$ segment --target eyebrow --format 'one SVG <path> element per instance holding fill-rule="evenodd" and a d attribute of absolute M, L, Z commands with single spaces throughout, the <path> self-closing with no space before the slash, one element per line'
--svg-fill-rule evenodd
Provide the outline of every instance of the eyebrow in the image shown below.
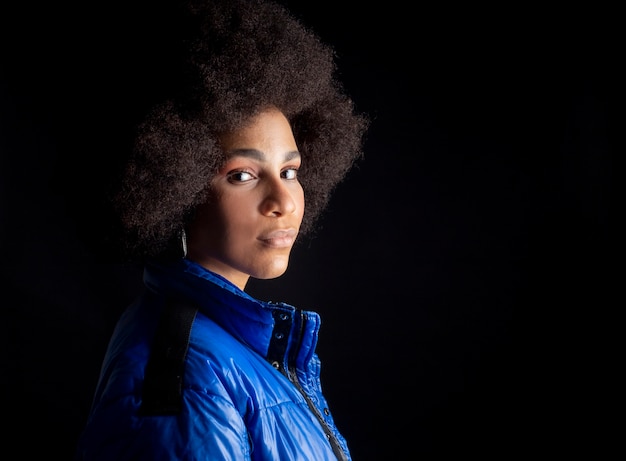
<path fill-rule="evenodd" d="M 264 161 L 266 158 L 265 154 L 261 151 L 257 149 L 252 149 L 243 148 L 239 149 L 234 149 L 226 151 L 227 158 L 240 157 L 245 157 L 253 159 L 259 161 Z M 300 157 L 299 151 L 287 151 L 284 156 L 284 161 L 289 161 L 294 159 Z"/>

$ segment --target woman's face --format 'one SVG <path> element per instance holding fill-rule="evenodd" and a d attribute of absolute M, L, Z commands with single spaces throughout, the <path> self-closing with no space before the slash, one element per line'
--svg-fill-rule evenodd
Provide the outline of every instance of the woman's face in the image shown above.
<path fill-rule="evenodd" d="M 301 160 L 290 125 L 282 113 L 276 110 L 268 110 L 257 116 L 244 128 L 221 136 L 220 143 L 225 155 L 225 163 L 210 183 L 211 192 L 209 200 L 199 207 L 187 233 L 188 258 L 221 275 L 243 290 L 250 276 L 260 279 L 270 279 L 282 275 L 287 268 L 291 251 L 300 227 L 304 211 L 304 193 L 297 176 Z"/>

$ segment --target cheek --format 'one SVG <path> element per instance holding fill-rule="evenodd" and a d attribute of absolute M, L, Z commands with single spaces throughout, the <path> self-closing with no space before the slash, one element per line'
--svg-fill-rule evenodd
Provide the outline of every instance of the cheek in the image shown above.
<path fill-rule="evenodd" d="M 222 227 L 230 232 L 240 231 L 242 229 L 250 228 L 257 218 L 258 210 L 258 203 L 250 197 L 243 198 L 234 196 L 224 197 L 220 200 L 218 213 L 222 223 Z"/>

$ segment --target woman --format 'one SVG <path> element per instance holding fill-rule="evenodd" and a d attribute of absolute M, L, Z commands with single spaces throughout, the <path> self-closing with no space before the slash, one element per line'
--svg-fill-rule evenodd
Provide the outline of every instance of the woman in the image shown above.
<path fill-rule="evenodd" d="M 79 441 L 77 460 L 310 460 L 351 459 L 348 446 L 334 422 L 320 384 L 320 362 L 315 350 L 320 324 L 319 314 L 286 304 L 256 300 L 244 291 L 249 278 L 272 279 L 286 272 L 294 242 L 311 232 L 331 193 L 359 157 L 368 119 L 357 113 L 336 78 L 333 52 L 280 5 L 261 0 L 190 1 L 184 42 L 187 46 L 180 88 L 155 107 L 142 124 L 115 201 L 129 240 L 128 253 L 144 263 L 145 290 L 120 318 L 106 353 L 89 420 Z"/>

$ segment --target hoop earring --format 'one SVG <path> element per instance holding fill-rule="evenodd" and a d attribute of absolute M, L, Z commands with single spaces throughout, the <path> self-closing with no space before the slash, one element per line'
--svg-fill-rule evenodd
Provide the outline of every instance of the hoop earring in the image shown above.
<path fill-rule="evenodd" d="M 182 229 L 181 236 L 181 240 L 183 253 L 183 257 L 184 259 L 187 255 L 187 242 L 186 233 L 184 229 Z"/>

